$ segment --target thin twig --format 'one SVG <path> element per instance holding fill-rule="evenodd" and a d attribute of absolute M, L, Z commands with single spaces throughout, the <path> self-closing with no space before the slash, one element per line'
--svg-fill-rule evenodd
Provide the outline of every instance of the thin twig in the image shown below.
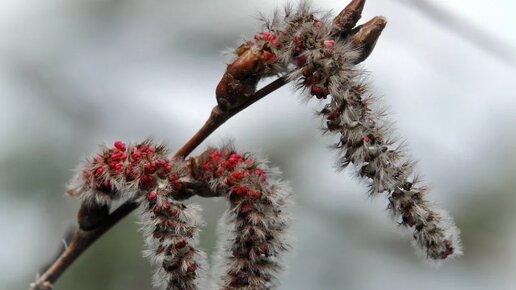
<path fill-rule="evenodd" d="M 113 226 L 138 207 L 138 203 L 133 200 L 129 200 L 116 209 L 113 213 L 109 215 L 93 229 L 89 230 L 78 229 L 73 236 L 71 241 L 65 250 L 34 283 L 30 284 L 30 290 L 49 290 L 53 288 L 53 285 L 69 266 L 92 244 Z M 252 104 L 283 86 L 288 82 L 288 75 L 284 75 L 259 90 L 243 104 L 238 107 L 226 112 L 221 111 L 218 106 L 214 107 L 208 119 L 200 130 L 183 146 L 176 152 L 175 157 L 185 158 L 207 138 L 212 133 L 219 127 L 229 119 Z"/>

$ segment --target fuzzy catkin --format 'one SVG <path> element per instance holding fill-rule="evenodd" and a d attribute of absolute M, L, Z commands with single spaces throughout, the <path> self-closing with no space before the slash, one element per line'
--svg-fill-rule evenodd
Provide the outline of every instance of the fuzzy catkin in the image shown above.
<path fill-rule="evenodd" d="M 219 253 L 220 279 L 219 285 L 220 289 L 273 289 L 276 284 L 276 274 L 282 269 L 281 262 L 282 254 L 289 249 L 286 233 L 290 221 L 287 212 L 288 199 L 290 195 L 290 187 L 278 178 L 280 173 L 268 167 L 266 163 L 258 161 L 248 154 L 243 155 L 236 153 L 229 145 L 219 149 L 211 148 L 198 158 L 197 179 L 210 185 L 213 190 L 228 198 L 231 207 L 225 214 L 221 222 L 225 229 L 223 240 Z"/>
<path fill-rule="evenodd" d="M 156 271 L 154 275 L 154 285 L 169 290 L 177 289 L 188 290 L 198 289 L 198 281 L 197 276 L 206 270 L 204 254 L 195 247 L 199 230 L 203 225 L 199 207 L 195 205 L 179 203 L 173 199 L 174 195 L 182 189 L 182 181 L 185 177 L 185 161 L 168 159 L 165 147 L 161 145 L 156 145 L 149 141 L 134 145 L 127 146 L 118 140 L 112 148 L 103 147 L 101 153 L 85 162 L 76 177 L 74 183 L 69 192 L 80 199 L 90 208 L 96 206 L 108 206 L 113 201 L 119 198 L 127 199 L 134 198 L 140 203 L 139 209 L 143 234 L 147 248 L 144 253 L 156 267 Z"/>
<path fill-rule="evenodd" d="M 377 106 L 378 100 L 369 91 L 363 68 L 356 64 L 362 60 L 361 47 L 356 47 L 353 41 L 353 31 L 343 33 L 334 31 L 328 14 L 323 15 L 311 9 L 308 1 L 302 1 L 297 8 L 286 7 L 283 17 L 277 11 L 271 19 L 264 19 L 264 31 L 256 35 L 254 40 L 247 43 L 250 48 L 261 52 L 266 64 L 268 74 L 283 74 L 289 72 L 290 80 L 297 81 L 297 87 L 309 96 L 328 101 L 320 113 L 325 121 L 324 132 L 338 134 L 341 139 L 335 147 L 339 153 L 338 166 L 344 168 L 352 164 L 359 176 L 368 182 L 370 195 L 387 193 L 389 201 L 389 207 L 402 225 L 412 229 L 415 245 L 422 250 L 429 259 L 442 260 L 462 253 L 458 229 L 445 211 L 438 209 L 425 198 L 427 190 L 414 171 L 414 161 L 407 157 L 402 144 L 392 133 L 391 125 L 386 120 L 384 111 Z M 385 19 L 380 17 L 374 19 L 385 25 Z"/>

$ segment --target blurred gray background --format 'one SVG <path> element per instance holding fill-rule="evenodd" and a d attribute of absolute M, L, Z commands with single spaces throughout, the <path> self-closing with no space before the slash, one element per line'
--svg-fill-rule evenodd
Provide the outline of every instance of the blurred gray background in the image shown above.
<path fill-rule="evenodd" d="M 320 136 L 320 122 L 312 116 L 318 102 L 302 103 L 292 87 L 283 88 L 233 118 L 208 140 L 213 145 L 232 138 L 241 150 L 259 152 L 281 167 L 295 190 L 294 250 L 287 258 L 288 269 L 281 277 L 281 289 L 516 289 L 516 129 L 516 31 L 515 2 L 510 0 L 486 1 L 460 0 L 450 1 L 368 0 L 363 20 L 383 14 L 389 21 L 375 52 L 365 63 L 375 91 L 389 108 L 399 134 L 407 140 L 412 155 L 419 160 L 418 169 L 433 189 L 431 197 L 453 215 L 462 231 L 466 255 L 437 268 L 430 266 L 415 255 L 410 245 L 410 233 L 399 228 L 389 217 L 384 196 L 373 200 L 367 197 L 365 185 L 352 176 L 352 172 L 335 173 L 334 153 L 327 149 L 337 138 Z M 29 1 L 2 0 L 0 9 L 0 289 L 27 289 L 37 272 L 61 250 L 64 234 L 74 225 L 78 202 L 63 197 L 63 190 L 79 160 L 97 151 L 98 143 L 111 143 L 115 140 L 140 141 L 150 136 L 176 149 L 200 127 L 215 103 L 214 89 L 224 70 L 227 59 L 220 52 L 252 36 L 259 28 L 258 11 L 269 13 L 284 1 L 177 1 L 63 0 Z M 102 238 L 75 263 L 56 285 L 55 290 L 151 289 L 151 269 L 141 256 L 142 238 L 137 231 L 136 216 L 131 215 Z M 201 200 L 208 225 L 202 235 L 202 247 L 211 254 L 216 240 L 214 225 L 226 206 L 222 200 Z M 338 12 L 346 5 L 346 1 L 315 1 L 318 8 Z"/>

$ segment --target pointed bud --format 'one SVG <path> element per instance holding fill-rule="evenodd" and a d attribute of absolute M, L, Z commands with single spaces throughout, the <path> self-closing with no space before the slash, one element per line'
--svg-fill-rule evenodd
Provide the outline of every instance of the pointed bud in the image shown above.
<path fill-rule="evenodd" d="M 361 17 L 361 14 L 365 5 L 365 0 L 354 0 L 349 4 L 347 5 L 333 21 L 333 32 L 335 35 L 339 34 L 343 37 L 345 37 L 351 32 L 353 28 Z"/>
<path fill-rule="evenodd" d="M 262 76 L 263 68 L 264 68 L 262 56 L 254 52 L 247 46 L 240 46 L 237 52 L 238 57 L 233 63 L 228 66 L 223 76 L 216 89 L 216 97 L 219 107 L 222 111 L 226 111 L 236 107 L 245 102 L 248 98 L 254 94 L 258 82 Z"/>
<path fill-rule="evenodd" d="M 377 41 L 386 25 L 387 21 L 384 17 L 378 16 L 372 19 L 366 23 L 354 29 L 353 32 L 352 41 L 353 45 L 361 51 L 360 57 L 356 61 L 357 64 L 365 60 L 372 52 L 375 46 Z"/>

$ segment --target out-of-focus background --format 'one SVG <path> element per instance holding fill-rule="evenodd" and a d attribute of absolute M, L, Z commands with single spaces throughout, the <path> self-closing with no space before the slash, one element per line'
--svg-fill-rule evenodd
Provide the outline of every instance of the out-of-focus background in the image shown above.
<path fill-rule="evenodd" d="M 415 255 L 410 245 L 410 234 L 400 228 L 390 219 L 385 198 L 368 199 L 365 186 L 351 176 L 353 172 L 335 173 L 334 154 L 326 148 L 336 141 L 336 137 L 320 137 L 320 122 L 313 117 L 316 100 L 304 105 L 291 87 L 281 89 L 230 120 L 208 140 L 213 145 L 232 138 L 241 150 L 259 152 L 281 167 L 295 190 L 294 250 L 287 258 L 287 270 L 280 278 L 282 289 L 516 289 L 516 52 L 516 3 L 511 0 L 486 1 L 458 0 L 368 0 L 363 20 L 376 15 L 385 15 L 390 20 L 374 53 L 365 63 L 375 90 L 389 108 L 399 134 L 407 140 L 412 155 L 420 160 L 418 168 L 432 188 L 431 198 L 450 211 L 462 231 L 465 255 L 438 268 L 430 266 Z M 201 126 L 215 102 L 214 89 L 224 70 L 227 59 L 221 52 L 252 36 L 259 28 L 258 11 L 269 13 L 284 1 L 170 1 L 63 0 L 29 1 L 2 0 L 0 9 L 0 289 L 26 289 L 41 268 L 61 250 L 64 234 L 74 225 L 78 202 L 63 197 L 63 190 L 79 160 L 97 151 L 98 143 L 111 143 L 115 140 L 141 140 L 150 136 L 176 149 Z M 151 269 L 140 253 L 143 243 L 133 214 L 104 236 L 73 265 L 56 285 L 55 289 L 91 290 L 151 289 Z M 202 235 L 202 247 L 210 253 L 214 250 L 216 221 L 225 208 L 223 200 L 201 200 L 208 226 Z M 316 2 L 317 8 L 339 12 L 347 1 L 325 0 Z"/>

